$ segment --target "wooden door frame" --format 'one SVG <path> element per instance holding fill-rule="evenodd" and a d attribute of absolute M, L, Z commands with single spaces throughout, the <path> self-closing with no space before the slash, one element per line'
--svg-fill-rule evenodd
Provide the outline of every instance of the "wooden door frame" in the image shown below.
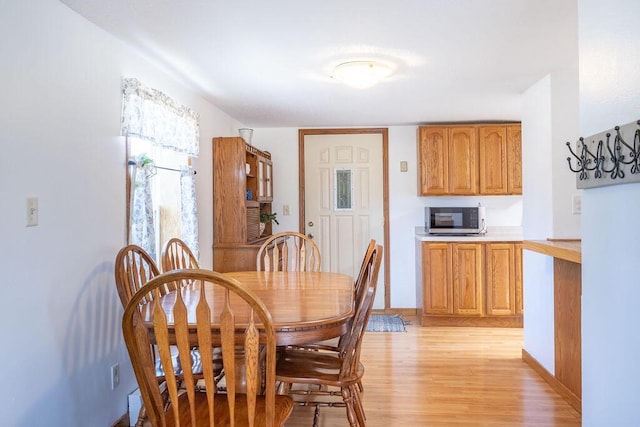
<path fill-rule="evenodd" d="M 299 129 L 298 134 L 299 140 L 298 144 L 299 160 L 299 228 L 301 233 L 305 233 L 305 167 L 304 138 L 308 135 L 333 135 L 376 134 L 380 134 L 382 138 L 382 145 L 383 199 L 383 214 L 384 252 L 384 310 L 390 309 L 390 246 L 389 241 L 390 237 L 389 228 L 389 190 L 388 147 L 388 128 L 336 128 L 334 129 Z"/>

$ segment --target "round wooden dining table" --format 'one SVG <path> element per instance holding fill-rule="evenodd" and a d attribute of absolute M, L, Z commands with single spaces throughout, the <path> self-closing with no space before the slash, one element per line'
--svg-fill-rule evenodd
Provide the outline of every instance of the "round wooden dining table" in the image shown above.
<path fill-rule="evenodd" d="M 321 272 L 282 272 L 242 271 L 224 273 L 255 293 L 267 307 L 272 317 L 276 333 L 277 345 L 297 345 L 318 342 L 346 334 L 348 321 L 353 315 L 353 280 L 351 276 L 339 273 Z M 186 305 L 189 320 L 194 315 L 199 293 L 199 289 L 192 285 L 188 285 L 181 288 L 183 299 Z M 162 296 L 162 305 L 169 316 L 176 296 L 175 291 Z M 142 317 L 148 319 L 148 308 L 142 308 Z M 214 295 L 206 294 L 207 299 L 215 299 Z M 212 332 L 219 328 L 212 322 Z M 211 307 L 215 312 L 218 304 L 213 303 Z M 212 312 L 212 318 L 218 318 L 218 313 Z"/>

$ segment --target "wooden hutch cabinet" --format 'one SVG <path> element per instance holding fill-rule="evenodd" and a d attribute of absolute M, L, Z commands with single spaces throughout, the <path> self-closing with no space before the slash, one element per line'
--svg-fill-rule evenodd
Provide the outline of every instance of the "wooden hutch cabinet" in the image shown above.
<path fill-rule="evenodd" d="M 459 195 L 499 195 L 522 194 L 521 149 L 521 124 L 496 124 L 438 125 L 420 126 L 418 132 L 418 196 Z"/>
<path fill-rule="evenodd" d="M 271 203 L 273 199 L 272 166 L 271 155 L 248 144 L 240 137 L 219 137 L 213 139 L 213 260 L 213 269 L 222 272 L 245 270 L 255 270 L 256 266 L 255 258 L 262 242 L 272 234 L 271 223 L 267 223 L 264 232 L 260 234 L 260 213 L 271 212 Z"/>

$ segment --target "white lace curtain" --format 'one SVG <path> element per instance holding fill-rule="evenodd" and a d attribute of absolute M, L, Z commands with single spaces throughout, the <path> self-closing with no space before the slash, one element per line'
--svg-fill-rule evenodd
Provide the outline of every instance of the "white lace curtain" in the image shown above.
<path fill-rule="evenodd" d="M 130 243 L 140 246 L 148 252 L 154 260 L 156 256 L 155 230 L 151 188 L 151 183 L 150 179 L 154 175 L 155 171 L 152 163 L 147 163 L 141 159 L 137 159 L 136 164 L 132 169 L 132 180 L 130 219 L 130 234 L 129 239 Z"/>
<path fill-rule="evenodd" d="M 179 105 L 167 95 L 157 90 L 143 86 L 136 78 L 123 79 L 123 101 L 122 135 L 133 136 L 146 140 L 163 147 L 195 157 L 199 155 L 199 115 L 189 108 Z"/>
<path fill-rule="evenodd" d="M 123 79 L 123 101 L 122 134 L 128 137 L 132 136 L 149 141 L 156 145 L 195 157 L 199 154 L 199 115 L 192 110 L 179 105 L 168 96 L 157 90 L 145 87 L 136 79 Z M 153 207 L 150 180 L 155 171 L 154 165 L 137 158 L 132 171 L 132 188 L 129 241 L 142 247 L 156 259 Z M 194 173 L 190 166 L 181 169 L 181 218 L 182 238 L 189 246 L 197 257 L 199 257 L 197 210 Z"/>
<path fill-rule="evenodd" d="M 198 225 L 195 186 L 195 174 L 191 166 L 184 166 L 181 171 L 181 217 L 182 239 L 193 252 L 196 258 L 199 259 Z"/>

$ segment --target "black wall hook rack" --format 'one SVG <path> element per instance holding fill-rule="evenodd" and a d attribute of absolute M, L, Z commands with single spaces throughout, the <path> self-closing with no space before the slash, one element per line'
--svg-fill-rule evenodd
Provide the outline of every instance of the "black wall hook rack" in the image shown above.
<path fill-rule="evenodd" d="M 640 119 L 623 126 L 616 126 L 613 130 L 600 133 L 587 138 L 580 137 L 576 145 L 575 152 L 571 146 L 571 142 L 566 142 L 570 155 L 567 159 L 569 169 L 577 174 L 576 179 L 577 188 L 587 188 L 631 182 L 640 182 Z M 631 138 L 633 143 L 627 143 Z M 629 135 L 633 136 L 625 140 Z"/>

